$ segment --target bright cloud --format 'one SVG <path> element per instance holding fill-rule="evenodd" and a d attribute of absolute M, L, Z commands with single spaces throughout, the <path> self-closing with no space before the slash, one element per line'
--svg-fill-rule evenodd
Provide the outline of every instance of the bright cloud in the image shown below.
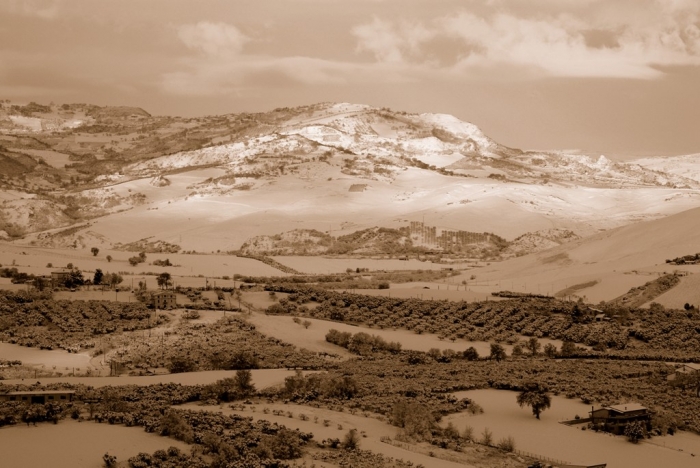
<path fill-rule="evenodd" d="M 458 80 L 466 77 L 520 79 L 546 76 L 654 79 L 664 75 L 663 66 L 700 66 L 700 0 L 621 0 L 614 2 L 597 0 L 577 1 L 533 0 L 538 8 L 523 8 L 525 0 L 492 0 L 489 7 L 469 10 L 463 9 L 425 19 L 371 17 L 365 22 L 353 26 L 348 30 L 355 42 L 355 60 L 316 57 L 312 55 L 281 55 L 264 52 L 266 38 L 261 38 L 247 48 L 254 40 L 233 24 L 205 21 L 179 26 L 176 37 L 196 55 L 180 59 L 178 68 L 161 76 L 161 89 L 174 94 L 212 95 L 265 86 L 377 83 L 431 80 Z"/>
<path fill-rule="evenodd" d="M 370 51 L 378 62 L 398 64 L 407 62 L 409 57 L 414 64 L 429 43 L 437 38 L 459 39 L 464 47 L 461 56 L 451 68 L 453 73 L 467 73 L 471 71 L 512 66 L 549 76 L 611 77 L 648 79 L 662 76 L 658 66 L 679 65 L 700 65 L 700 3 L 694 0 L 653 1 L 640 13 L 638 6 L 628 14 L 618 8 L 611 17 L 606 17 L 604 8 L 597 16 L 588 14 L 587 18 L 578 17 L 573 13 L 541 13 L 533 18 L 508 12 L 500 3 L 499 11 L 484 16 L 467 11 L 432 19 L 423 24 L 410 24 L 401 20 L 387 21 L 375 17 L 372 21 L 355 27 L 352 32 L 357 38 L 357 51 Z M 594 46 L 586 39 L 591 30 L 613 39 L 614 45 L 609 47 Z M 426 66 L 434 66 L 425 53 L 424 58 Z"/>
<path fill-rule="evenodd" d="M 359 25 L 353 28 L 351 32 L 358 40 L 357 51 L 367 51 L 373 54 L 377 60 L 381 62 L 398 63 L 404 61 L 406 54 L 413 54 L 417 52 L 420 45 L 433 37 L 434 33 L 430 31 L 420 23 L 410 23 L 405 21 L 395 24 L 374 17 L 371 23 Z"/>
<path fill-rule="evenodd" d="M 237 28 L 232 25 L 224 23 L 213 23 L 201 21 L 196 24 L 189 24 L 181 26 L 178 30 L 178 36 L 185 46 L 190 49 L 200 51 L 209 56 L 216 57 L 235 55 L 241 52 L 245 43 L 251 40 Z"/>

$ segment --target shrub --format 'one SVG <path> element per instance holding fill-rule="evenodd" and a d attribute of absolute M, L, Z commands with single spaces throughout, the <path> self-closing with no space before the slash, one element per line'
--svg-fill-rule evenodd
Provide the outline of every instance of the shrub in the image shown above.
<path fill-rule="evenodd" d="M 484 429 L 481 434 L 482 435 L 481 442 L 484 445 L 491 446 L 493 442 L 493 433 L 488 429 L 490 428 L 484 428 Z"/>
<path fill-rule="evenodd" d="M 462 438 L 468 441 L 473 442 L 475 441 L 474 435 L 474 431 L 473 427 L 467 425 L 463 431 L 462 434 Z"/>
<path fill-rule="evenodd" d="M 630 442 L 637 444 L 639 440 L 643 439 L 646 435 L 646 429 L 644 425 L 641 421 L 633 421 L 625 426 L 624 434 Z"/>
<path fill-rule="evenodd" d="M 513 452 L 515 449 L 515 441 L 513 437 L 511 436 L 507 436 L 509 437 L 503 438 L 498 442 L 498 448 L 507 452 Z"/>
<path fill-rule="evenodd" d="M 468 407 L 467 410 L 469 414 L 474 415 L 483 414 L 484 412 L 483 407 L 477 403 L 473 402 L 470 402 Z"/>
<path fill-rule="evenodd" d="M 103 456 L 103 460 L 105 468 L 112 468 L 117 466 L 117 463 L 116 456 L 110 455 L 106 452 Z"/>
<path fill-rule="evenodd" d="M 160 430 L 160 434 L 164 436 L 169 436 L 187 443 L 192 443 L 194 440 L 194 432 L 191 425 L 187 423 L 187 421 L 174 410 L 169 410 L 161 419 Z"/>
<path fill-rule="evenodd" d="M 344 435 L 343 441 L 341 445 L 343 449 L 348 450 L 354 450 L 359 448 L 360 441 L 360 437 L 358 434 L 356 429 L 351 429 Z"/>

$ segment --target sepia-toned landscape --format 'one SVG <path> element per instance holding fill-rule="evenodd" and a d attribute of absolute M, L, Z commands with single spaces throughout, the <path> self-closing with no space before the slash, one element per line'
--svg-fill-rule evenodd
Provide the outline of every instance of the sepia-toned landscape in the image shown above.
<path fill-rule="evenodd" d="M 321 0 L 191 4 L 179 1 L 165 13 L 163 2 L 101 6 L 79 2 L 11 2 L 0 8 L 0 36 L 44 29 L 69 44 L 83 34 L 97 42 L 84 63 L 102 64 L 95 51 L 109 51 L 131 71 L 96 68 L 88 74 L 74 47 L 60 53 L 66 64 L 46 59 L 47 39 L 9 45 L 0 77 L 0 157 L 0 465 L 9 467 L 380 468 L 696 467 L 700 448 L 700 143 L 688 123 L 697 124 L 697 76 L 700 63 L 700 7 L 693 2 L 649 1 L 648 9 L 625 2 L 535 2 L 526 12 L 518 0 L 440 4 L 434 12 L 421 0 L 407 2 L 403 15 L 396 1 L 325 2 Z M 515 92 L 539 98 L 526 117 L 520 100 L 500 101 Z M 570 109 L 578 86 L 603 95 Z M 670 88 L 689 101 L 657 104 Z M 26 70 L 33 59 L 48 78 L 44 84 Z M 296 22 L 299 36 L 286 45 L 279 36 Z M 354 39 L 354 59 L 344 56 L 345 34 Z M 461 98 L 451 92 L 457 82 L 474 87 Z M 646 121 L 635 107 L 648 100 Z"/>

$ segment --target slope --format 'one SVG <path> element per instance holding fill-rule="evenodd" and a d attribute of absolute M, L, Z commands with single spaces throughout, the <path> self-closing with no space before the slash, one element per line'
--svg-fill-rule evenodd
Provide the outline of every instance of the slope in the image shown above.
<path fill-rule="evenodd" d="M 630 288 L 639 286 L 664 273 L 677 270 L 700 274 L 700 265 L 675 266 L 666 264 L 666 259 L 700 251 L 700 208 L 695 208 L 668 217 L 632 224 L 568 243 L 547 251 L 510 260 L 489 266 L 478 273 L 475 288 L 503 289 L 554 294 L 558 291 L 578 284 L 598 281 L 596 285 L 579 291 L 578 295 L 591 301 L 608 300 L 626 293 Z"/>

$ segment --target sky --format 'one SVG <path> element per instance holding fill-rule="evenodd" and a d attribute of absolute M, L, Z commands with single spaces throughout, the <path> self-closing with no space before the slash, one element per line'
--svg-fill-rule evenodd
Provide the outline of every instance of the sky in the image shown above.
<path fill-rule="evenodd" d="M 700 153 L 700 0 L 147 0 L 1 0 L 0 5 L 0 98 L 20 102 L 83 103 L 138 106 L 153 114 L 191 116 L 261 111 L 327 101 L 360 103 L 402 111 L 448 113 L 475 124 L 497 142 L 521 149 L 564 149 L 622 157 Z"/>

